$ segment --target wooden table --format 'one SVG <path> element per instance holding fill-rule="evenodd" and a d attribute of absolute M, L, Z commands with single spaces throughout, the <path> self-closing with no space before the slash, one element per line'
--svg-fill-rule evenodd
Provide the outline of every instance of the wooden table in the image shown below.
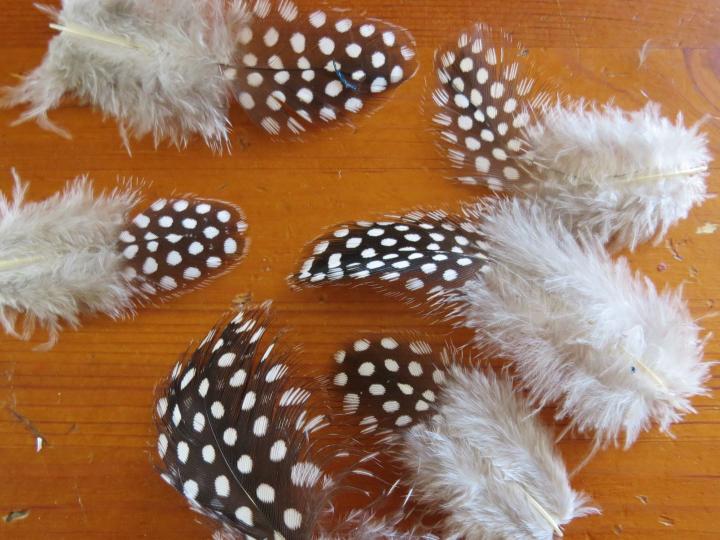
<path fill-rule="evenodd" d="M 235 270 L 205 289 L 167 304 L 143 310 L 134 320 L 88 319 L 79 331 L 66 331 L 50 353 L 33 352 L 44 336 L 27 343 L 0 337 L 0 483 L 0 517 L 15 511 L 27 511 L 26 518 L 0 522 L 0 537 L 17 539 L 60 538 L 207 538 L 209 534 L 182 499 L 161 482 L 151 466 L 156 439 L 151 414 L 154 387 L 191 340 L 201 337 L 239 293 L 251 292 L 256 300 L 275 299 L 277 324 L 291 328 L 288 340 L 303 345 L 307 365 L 328 366 L 331 353 L 361 330 L 428 331 L 437 343 L 445 340 L 451 328 L 434 325 L 368 289 L 323 289 L 297 293 L 288 289 L 284 279 L 296 266 L 301 248 L 328 224 L 406 210 L 421 205 L 454 209 L 477 193 L 448 181 L 448 164 L 434 149 L 428 113 L 420 111 L 434 47 L 477 19 L 510 30 L 570 93 L 603 101 L 612 98 L 623 107 L 640 107 L 648 97 L 661 103 L 667 116 L 682 110 L 691 123 L 706 115 L 713 153 L 720 151 L 720 47 L 720 3 L 711 1 L 563 0 L 404 0 L 338 0 L 338 6 L 360 9 L 407 26 L 417 38 L 422 66 L 418 76 L 400 89 L 379 113 L 358 123 L 358 130 L 340 129 L 309 137 L 306 142 L 272 143 L 237 110 L 233 112 L 235 150 L 231 156 L 216 157 L 198 141 L 182 152 L 165 148 L 156 151 L 149 140 L 133 144 L 132 159 L 123 148 L 114 122 L 72 105 L 52 113 L 52 118 L 75 134 L 68 142 L 31 124 L 10 128 L 18 111 L 0 111 L 0 189 L 11 189 L 10 167 L 32 183 L 31 198 L 48 196 L 77 174 L 88 173 L 99 187 L 112 186 L 118 176 L 147 179 L 146 198 L 186 192 L 238 202 L 247 212 L 252 243 L 248 258 Z M 720 402 L 715 398 L 695 399 L 698 412 L 674 429 L 675 440 L 650 431 L 630 451 L 612 450 L 600 453 L 575 479 L 576 487 L 589 493 L 602 508 L 604 515 L 577 520 L 566 529 L 568 539 L 634 538 L 671 539 L 720 538 Z M 720 310 L 720 228 L 720 200 L 709 201 L 671 231 L 665 245 L 642 247 L 630 257 L 634 266 L 648 274 L 659 287 L 685 285 L 685 295 L 696 317 Z M 46 18 L 27 1 L 0 0 L 0 83 L 14 84 L 12 74 L 27 71 L 40 61 L 51 33 Z M 561 450 L 571 466 L 590 449 L 587 439 L 563 440 Z M 43 450 L 36 453 L 33 431 L 20 418 L 26 419 L 46 440 Z M 718 359 L 720 343 L 710 339 L 706 357 Z M 720 330 L 719 318 L 707 318 L 702 323 L 709 332 Z M 710 178 L 710 191 L 718 191 L 720 180 L 716 165 Z M 709 386 L 717 391 L 720 367 Z M 455 339 L 461 343 L 469 335 L 457 332 Z"/>

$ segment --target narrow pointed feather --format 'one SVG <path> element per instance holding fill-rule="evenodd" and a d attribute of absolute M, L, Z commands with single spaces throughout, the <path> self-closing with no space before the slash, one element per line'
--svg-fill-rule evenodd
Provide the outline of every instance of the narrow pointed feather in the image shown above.
<path fill-rule="evenodd" d="M 628 112 L 610 104 L 604 106 L 561 97 L 552 103 L 548 97 L 549 82 L 540 78 L 527 50 L 513 44 L 508 34 L 477 24 L 473 31 L 461 34 L 457 42 L 436 52 L 438 84 L 432 96 L 439 109 L 434 118 L 440 146 L 458 172 L 457 178 L 462 182 L 544 199 L 553 205 L 568 227 L 581 233 L 590 233 L 616 248 L 632 248 L 652 238 L 661 239 L 668 229 L 706 199 L 706 181 L 711 158 L 706 135 L 700 132 L 700 123 L 686 128 L 680 113 L 675 122 L 661 116 L 659 105 L 650 102 L 641 110 Z"/>
<path fill-rule="evenodd" d="M 75 328 L 80 325 L 81 315 L 103 313 L 114 318 L 132 315 L 138 305 L 175 296 L 203 285 L 234 267 L 246 252 L 245 232 L 247 227 L 240 209 L 229 203 L 190 196 L 174 199 L 160 199 L 130 220 L 139 198 L 137 190 L 129 186 L 117 188 L 109 193 L 94 194 L 91 183 L 85 176 L 68 183 L 64 190 L 41 202 L 24 202 L 26 187 L 16 175 L 13 200 L 0 194 L 0 322 L 7 333 L 28 340 L 38 326 L 50 332 L 47 347 L 55 343 L 63 323 Z"/>
<path fill-rule="evenodd" d="M 484 238 L 472 222 L 460 216 L 453 216 L 441 211 L 424 212 L 416 211 L 401 217 L 390 216 L 387 221 L 368 222 L 364 221 L 340 225 L 311 244 L 311 255 L 305 259 L 299 271 L 291 277 L 291 283 L 300 286 L 315 286 L 337 282 L 369 283 L 386 291 L 414 301 L 424 301 L 428 298 L 438 297 L 459 286 L 487 263 Z"/>
<path fill-rule="evenodd" d="M 288 0 L 275 1 L 259 0 L 244 4 L 251 15 L 248 22 L 240 29 L 235 87 L 235 95 L 251 119 L 272 135 L 300 134 L 311 127 L 349 119 L 362 112 L 368 112 L 380 102 L 378 98 L 413 76 L 417 68 L 414 40 L 407 30 L 387 22 L 346 11 L 325 8 L 305 12 Z"/>
<path fill-rule="evenodd" d="M 648 278 L 632 271 L 625 259 L 612 260 L 597 239 L 585 236 L 579 242 L 559 221 L 552 210 L 543 205 L 520 199 L 479 204 L 474 211 L 489 242 L 490 270 L 469 281 L 453 301 L 460 304 L 459 313 L 476 333 L 477 344 L 494 347 L 514 362 L 520 380 L 535 406 L 557 404 L 556 418 L 568 419 L 572 427 L 594 436 L 596 447 L 607 446 L 624 436 L 626 448 L 654 424 L 665 433 L 688 412 L 694 411 L 689 399 L 705 392 L 711 363 L 703 362 L 704 339 L 700 336 L 701 330 L 690 314 L 680 290 L 659 292 Z"/>
<path fill-rule="evenodd" d="M 335 386 L 344 396 L 345 410 L 355 415 L 365 430 L 376 426 L 391 434 L 386 439 L 392 454 L 405 466 L 404 481 L 412 491 L 413 496 L 430 509 L 441 512 L 443 537 L 483 538 L 528 538 L 549 540 L 573 519 L 595 511 L 586 506 L 587 498 L 571 489 L 564 465 L 553 443 L 551 433 L 537 421 L 530 405 L 514 393 L 511 380 L 477 368 L 461 366 L 457 351 L 434 351 L 420 340 L 410 341 L 384 336 L 360 338 L 335 357 L 343 359 L 336 367 Z"/>
<path fill-rule="evenodd" d="M 345 435 L 340 445 L 326 412 L 323 381 L 303 373 L 293 353 L 267 332 L 271 307 L 267 304 L 247 307 L 212 330 L 195 350 L 178 363 L 160 389 L 156 409 L 156 424 L 159 432 L 158 451 L 163 463 L 162 478 L 186 497 L 192 508 L 212 518 L 218 528 L 214 538 L 233 540 L 245 537 L 298 539 L 315 538 L 341 538 L 343 527 L 354 522 L 360 531 L 382 532 L 388 538 L 406 538 L 395 531 L 392 523 L 374 515 L 372 508 L 349 510 L 346 516 L 333 516 L 333 499 L 343 492 L 343 483 L 369 456 L 357 457 L 352 445 L 353 437 Z"/>
<path fill-rule="evenodd" d="M 229 123 L 227 115 L 231 82 L 222 67 L 234 63 L 236 21 L 233 17 L 243 15 L 238 11 L 227 11 L 225 0 L 162 0 L 149 2 L 145 0 L 63 0 L 61 9 L 41 8 L 51 15 L 60 32 L 52 38 L 42 64 L 27 76 L 18 87 L 7 89 L 0 104 L 4 106 L 29 105 L 18 122 L 35 119 L 43 127 L 68 136 L 67 132 L 50 121 L 46 113 L 58 106 L 66 95 L 83 104 L 88 104 L 117 120 L 127 146 L 129 136 L 141 137 L 151 134 L 157 144 L 165 140 L 183 148 L 192 136 L 199 135 L 210 146 L 218 150 L 228 144 Z"/>

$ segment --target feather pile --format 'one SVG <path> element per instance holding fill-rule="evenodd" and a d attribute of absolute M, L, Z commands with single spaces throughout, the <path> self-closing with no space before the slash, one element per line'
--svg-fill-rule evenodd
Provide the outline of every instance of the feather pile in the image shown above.
<path fill-rule="evenodd" d="M 597 511 L 586 506 L 587 498 L 571 489 L 565 467 L 552 441 L 551 433 L 538 421 L 529 404 L 514 393 L 511 380 L 506 377 L 498 377 L 491 371 L 461 366 L 455 351 L 444 351 L 442 361 L 423 340 L 402 341 L 387 336 L 380 339 L 363 338 L 335 356 L 341 360 L 333 382 L 343 396 L 344 410 L 361 418 L 359 422 L 367 431 L 377 430 L 388 434 L 386 440 L 407 473 L 403 478 L 411 492 L 423 505 L 442 514 L 442 537 L 477 539 L 503 538 L 549 540 L 573 519 Z"/>
<path fill-rule="evenodd" d="M 457 42 L 435 53 L 438 83 L 432 97 L 440 109 L 434 118 L 443 151 L 460 172 L 457 177 L 462 182 L 544 199 L 553 206 L 569 228 L 592 234 L 616 248 L 633 248 L 650 239 L 660 240 L 671 226 L 688 215 L 690 209 L 706 200 L 706 179 L 711 158 L 706 135 L 700 132 L 700 123 L 687 128 L 680 113 L 674 122 L 661 116 L 659 104 L 650 103 L 638 111 L 627 112 L 611 104 L 602 106 L 566 98 L 550 100 L 546 85 L 539 83 L 525 49 L 513 44 L 507 34 L 477 24 L 472 31 L 461 35 Z"/>
<path fill-rule="evenodd" d="M 240 209 L 228 203 L 190 197 L 157 200 L 150 207 L 130 217 L 139 199 L 138 191 L 128 186 L 119 187 L 108 193 L 94 194 L 91 182 L 84 176 L 69 182 L 64 190 L 41 202 L 24 202 L 27 187 L 16 174 L 13 199 L 0 194 L 0 322 L 7 333 L 22 339 L 29 339 L 38 325 L 49 332 L 48 348 L 56 342 L 63 323 L 75 328 L 80 326 L 80 315 L 103 313 L 115 319 L 132 314 L 138 304 L 175 295 L 203 284 L 230 269 L 244 254 L 246 225 Z"/>
<path fill-rule="evenodd" d="M 416 69 L 413 37 L 405 30 L 380 20 L 351 16 L 345 11 L 319 10 L 303 15 L 292 1 L 160 0 L 63 0 L 61 10 L 42 7 L 55 21 L 51 26 L 61 32 L 51 40 L 44 62 L 15 88 L 7 89 L 0 106 L 30 105 L 17 122 L 35 119 L 43 127 L 65 136 L 69 134 L 48 119 L 48 111 L 59 106 L 66 94 L 117 119 L 126 147 L 130 136 L 139 138 L 152 133 L 156 145 L 165 140 L 184 148 L 193 135 L 199 135 L 215 151 L 229 146 L 229 102 L 235 97 L 251 119 L 272 135 L 301 134 L 311 125 L 332 122 L 371 108 L 372 99 L 411 77 Z"/>
<path fill-rule="evenodd" d="M 403 539 L 413 537 L 396 531 L 392 520 L 376 519 L 371 509 L 353 509 L 343 516 L 333 515 L 333 500 L 347 491 L 345 484 L 353 474 L 367 475 L 361 466 L 375 455 L 362 455 L 353 448 L 347 435 L 339 438 L 322 402 L 327 390 L 321 379 L 313 379 L 302 373 L 291 351 L 282 347 L 276 337 L 265 339 L 271 306 L 267 303 L 259 306 L 246 306 L 230 320 L 213 329 L 195 351 L 179 362 L 160 389 L 156 410 L 156 424 L 159 432 L 158 451 L 163 463 L 162 478 L 187 498 L 192 509 L 210 517 L 218 528 L 214 538 L 230 540 L 247 538 L 323 539 L 346 538 L 344 531 L 352 531 L 352 538 Z"/>
<path fill-rule="evenodd" d="M 299 286 L 363 281 L 426 306 L 443 305 L 454 319 L 475 330 L 478 345 L 492 347 L 514 361 L 521 385 L 527 390 L 534 407 L 557 404 L 557 419 L 567 419 L 573 428 L 594 434 L 597 448 L 616 442 L 624 434 L 626 448 L 655 423 L 665 432 L 686 413 L 693 411 L 689 398 L 706 392 L 704 384 L 708 378 L 709 364 L 702 362 L 704 341 L 678 290 L 659 293 L 648 279 L 632 272 L 624 258 L 613 262 L 597 239 L 573 236 L 545 205 L 520 198 L 476 204 L 457 217 L 437 212 L 415 212 L 403 218 L 341 225 L 313 243 L 312 254 L 290 281 Z"/>

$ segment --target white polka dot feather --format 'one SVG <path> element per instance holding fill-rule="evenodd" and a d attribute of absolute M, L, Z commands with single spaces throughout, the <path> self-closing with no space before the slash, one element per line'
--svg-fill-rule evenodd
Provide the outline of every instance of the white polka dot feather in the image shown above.
<path fill-rule="evenodd" d="M 245 252 L 247 227 L 240 209 L 229 203 L 190 196 L 174 199 L 160 199 L 131 217 L 140 195 L 129 183 L 108 193 L 94 194 L 91 182 L 85 176 L 68 182 L 64 190 L 40 202 L 23 202 L 27 186 L 15 175 L 14 201 L 0 194 L 0 323 L 9 334 L 25 339 L 30 338 L 36 325 L 47 329 L 50 335 L 49 347 L 56 341 L 62 322 L 77 328 L 82 314 L 104 313 L 114 318 L 132 314 L 137 306 L 149 301 L 166 299 L 203 285 L 213 278 L 229 270 L 240 261 Z M 17 321 L 22 321 L 22 330 L 15 329 Z"/>
<path fill-rule="evenodd" d="M 527 50 L 513 43 L 508 34 L 477 24 L 473 29 L 460 35 L 458 40 L 436 52 L 437 86 L 432 96 L 439 110 L 434 118 L 439 144 L 453 166 L 458 169 L 457 179 L 462 182 L 547 200 L 556 207 L 558 214 L 570 228 L 591 233 L 615 248 L 633 248 L 653 237 L 659 241 L 678 220 L 686 218 L 691 208 L 707 199 L 706 181 L 711 158 L 706 135 L 700 132 L 700 123 L 687 128 L 680 113 L 674 122 L 661 116 L 659 105 L 650 102 L 638 111 L 627 112 L 612 104 L 602 106 L 564 97 L 550 100 L 548 91 L 550 83 L 541 80 Z"/>
<path fill-rule="evenodd" d="M 486 265 L 487 257 L 485 239 L 472 221 L 461 216 L 453 216 L 441 211 L 416 211 L 401 217 L 391 216 L 385 221 L 370 222 L 362 221 L 340 225 L 327 234 L 314 241 L 308 249 L 312 252 L 305 259 L 299 272 L 291 277 L 291 282 L 300 286 L 314 286 L 337 282 L 365 282 L 413 301 L 439 298 L 446 293 L 459 287 L 470 277 Z"/>
<path fill-rule="evenodd" d="M 305 13 L 290 0 L 158 0 L 151 2 L 144 0 L 63 0 L 61 9 L 41 8 L 55 20 L 51 26 L 59 32 L 51 41 L 44 62 L 0 98 L 0 106 L 29 105 L 19 121 L 36 120 L 40 126 L 68 137 L 68 133 L 48 119 L 47 112 L 57 107 L 65 94 L 90 105 L 117 119 L 126 147 L 130 138 L 152 134 L 156 144 L 166 140 L 182 148 L 197 134 L 217 152 L 230 145 L 230 101 L 233 96 L 254 122 L 271 135 L 299 135 L 310 128 L 353 118 L 374 109 L 383 100 L 379 98 L 412 77 L 417 69 L 414 40 L 408 31 L 388 22 L 326 7 Z"/>
<path fill-rule="evenodd" d="M 251 119 L 272 135 L 299 135 L 311 127 L 350 118 L 373 107 L 378 97 L 412 77 L 417 69 L 414 40 L 407 30 L 384 21 L 330 8 L 304 12 L 288 0 L 277 1 L 259 0 L 252 5 L 249 1 L 245 7 L 251 15 L 240 31 L 240 55 L 235 88 L 236 97 Z"/>
<path fill-rule="evenodd" d="M 404 467 L 399 476 L 410 496 L 424 508 L 441 514 L 440 538 L 525 538 L 551 540 L 570 520 L 595 511 L 586 506 L 587 498 L 570 487 L 568 476 L 550 432 L 533 416 L 531 405 L 514 392 L 510 379 L 476 367 L 466 366 L 460 354 L 451 348 L 435 351 L 419 337 L 397 338 L 386 336 L 363 336 L 336 354 L 334 388 L 342 397 L 343 412 L 352 415 L 365 433 L 376 433 L 382 437 L 386 452 Z"/>
<path fill-rule="evenodd" d="M 333 532 L 353 523 L 359 538 L 374 538 L 361 531 L 385 530 L 390 538 L 408 538 L 392 531 L 394 523 L 375 517 L 372 505 L 347 510 L 343 515 L 334 515 L 332 499 L 343 493 L 352 476 L 359 475 L 368 480 L 361 465 L 373 456 L 352 446 L 361 436 L 359 429 L 338 435 L 328 428 L 330 423 L 323 379 L 310 377 L 299 365 L 291 350 L 286 348 L 274 337 L 265 337 L 270 319 L 270 303 L 257 306 L 246 305 L 229 320 L 213 329 L 194 351 L 178 363 L 158 391 L 155 418 L 159 434 L 157 448 L 162 462 L 162 478 L 188 499 L 192 508 L 214 519 L 217 527 L 216 538 L 282 538 L 289 540 L 316 538 L 338 538 Z"/>
<path fill-rule="evenodd" d="M 446 362 L 440 359 L 441 355 L 422 339 L 397 339 L 391 336 L 370 336 L 360 338 L 334 355 L 336 362 L 333 382 L 336 392 L 342 396 L 343 411 L 360 417 L 359 423 L 365 433 L 395 432 L 402 428 L 409 428 L 432 417 L 436 412 L 436 402 L 445 378 Z"/>
<path fill-rule="evenodd" d="M 119 235 L 119 247 L 125 260 L 125 275 L 148 296 L 164 297 L 173 295 L 202 286 L 233 268 L 245 254 L 247 242 L 245 237 L 247 225 L 241 210 L 230 203 L 187 195 L 183 197 L 156 200 L 148 208 L 137 214 Z"/>

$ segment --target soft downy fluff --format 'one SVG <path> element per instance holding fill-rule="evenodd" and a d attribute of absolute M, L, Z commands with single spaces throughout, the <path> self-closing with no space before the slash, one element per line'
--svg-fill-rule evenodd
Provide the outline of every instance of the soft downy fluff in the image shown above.
<path fill-rule="evenodd" d="M 567 418 L 578 431 L 593 433 L 598 447 L 612 443 L 624 435 L 626 449 L 655 422 L 664 433 L 687 412 L 694 412 L 689 398 L 706 392 L 704 385 L 709 376 L 709 363 L 702 362 L 704 342 L 679 290 L 658 292 L 650 279 L 633 272 L 625 258 L 612 261 L 597 239 L 583 236 L 578 242 L 546 206 L 518 199 L 478 205 L 469 211 L 482 221 L 491 262 L 482 276 L 468 281 L 455 297 L 467 325 L 475 330 L 478 344 L 492 346 L 514 361 L 520 379 L 536 407 L 558 402 L 557 419 Z"/>
<path fill-rule="evenodd" d="M 43 127 L 66 136 L 70 135 L 48 119 L 47 112 L 59 105 L 63 96 L 70 94 L 81 103 L 93 105 L 105 115 L 116 117 L 127 147 L 129 136 L 141 137 L 152 134 L 156 144 L 166 139 L 183 148 L 193 134 L 199 134 L 211 148 L 219 149 L 228 143 L 229 122 L 227 115 L 231 83 L 222 66 L 233 64 L 235 44 L 234 29 L 244 17 L 239 11 L 226 11 L 226 0 L 63 0 L 61 11 L 48 7 L 41 8 L 65 29 L 52 38 L 42 64 L 26 77 L 19 86 L 7 90 L 1 105 L 10 106 L 26 103 L 30 106 L 17 122 L 35 119 Z"/>
<path fill-rule="evenodd" d="M 293 352 L 281 344 L 277 336 L 265 337 L 270 319 L 270 303 L 259 305 L 246 305 L 212 330 L 194 351 L 180 360 L 159 390 L 155 417 L 158 430 L 158 451 L 163 463 L 162 478 L 187 498 L 191 508 L 211 518 L 217 528 L 214 538 L 228 540 L 251 538 L 326 539 L 347 538 L 344 531 L 353 530 L 353 537 L 399 539 L 412 538 L 395 530 L 393 519 L 375 518 L 372 505 L 348 510 L 346 514 L 336 516 L 333 504 L 347 489 L 353 475 L 368 476 L 363 465 L 375 455 L 360 453 L 352 442 L 360 430 L 344 434 L 337 429 L 328 413 L 324 379 L 303 374 Z"/>
<path fill-rule="evenodd" d="M 674 123 L 660 115 L 660 105 L 650 102 L 638 111 L 627 112 L 612 104 L 602 105 L 561 97 L 549 99 L 549 84 L 538 77 L 525 49 L 513 43 L 508 35 L 477 24 L 472 31 L 461 34 L 459 40 L 436 52 L 438 86 L 432 95 L 440 111 L 434 117 L 441 148 L 458 172 L 458 179 L 465 183 L 545 199 L 552 205 L 569 228 L 595 235 L 615 248 L 633 248 L 652 238 L 661 239 L 672 225 L 687 216 L 691 208 L 706 200 L 706 179 L 711 158 L 706 135 L 700 132 L 700 122 L 687 128 L 680 113 Z"/>
<path fill-rule="evenodd" d="M 568 418 L 571 427 L 594 435 L 598 449 L 624 436 L 626 448 L 655 423 L 665 432 L 691 410 L 690 397 L 704 393 L 710 364 L 702 362 L 704 341 L 679 291 L 657 292 L 650 280 L 631 271 L 625 258 L 613 262 L 597 239 L 571 234 L 549 206 L 526 198 L 480 202 L 455 216 L 439 212 L 414 212 L 406 216 L 338 225 L 310 245 L 311 252 L 290 282 L 300 287 L 363 282 L 419 304 L 430 313 L 439 305 L 451 320 L 474 329 L 478 346 L 491 347 L 514 362 L 521 385 L 528 390 L 532 403 L 538 407 L 556 403 L 558 419 Z"/>
<path fill-rule="evenodd" d="M 80 177 L 68 183 L 64 190 L 40 202 L 25 202 L 26 186 L 15 173 L 15 186 L 12 200 L 0 193 L 0 322 L 7 333 L 22 339 L 29 339 L 38 325 L 49 332 L 48 348 L 56 342 L 62 323 L 77 329 L 82 314 L 103 313 L 114 318 L 131 315 L 138 304 L 173 296 L 201 285 L 232 267 L 244 254 L 246 224 L 239 209 L 230 204 L 193 197 L 158 200 L 131 219 L 131 214 L 139 199 L 138 191 L 128 184 L 96 195 L 88 178 Z"/>
<path fill-rule="evenodd" d="M 441 513 L 442 538 L 491 539 L 525 539 L 550 540 L 572 519 L 597 511 L 586 506 L 587 498 L 571 489 L 565 467 L 553 443 L 551 432 L 540 423 L 528 403 L 513 391 L 511 380 L 505 376 L 496 376 L 492 371 L 463 365 L 457 351 L 447 349 L 439 356 L 422 338 L 398 339 L 388 336 L 367 336 L 334 355 L 338 361 L 334 382 L 336 389 L 342 393 L 345 412 L 355 415 L 366 431 L 386 433 L 387 450 L 405 467 L 403 479 L 409 491 L 426 508 Z"/>
<path fill-rule="evenodd" d="M 16 88 L 7 89 L 0 106 L 30 105 L 18 122 L 34 119 L 43 127 L 69 136 L 46 117 L 49 110 L 58 107 L 63 96 L 69 95 L 117 119 L 127 147 L 129 136 L 153 135 L 156 144 L 165 140 L 184 148 L 193 135 L 200 135 L 216 152 L 229 145 L 229 102 L 234 97 L 252 120 L 271 135 L 299 135 L 314 126 L 345 120 L 373 109 L 380 96 L 412 77 L 417 68 L 413 38 L 405 29 L 380 20 L 328 8 L 304 13 L 291 1 L 189 0 L 63 0 L 62 9 L 42 8 L 56 20 L 55 29 L 61 32 L 51 40 L 44 62 Z"/>

